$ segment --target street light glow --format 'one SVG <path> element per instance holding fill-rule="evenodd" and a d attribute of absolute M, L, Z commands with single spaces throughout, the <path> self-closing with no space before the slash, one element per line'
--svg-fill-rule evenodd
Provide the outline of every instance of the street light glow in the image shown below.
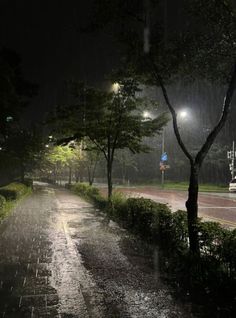
<path fill-rule="evenodd" d="M 188 116 L 188 112 L 185 110 L 183 110 L 179 112 L 179 115 L 181 119 L 186 119 Z"/>
<path fill-rule="evenodd" d="M 143 117 L 146 119 L 150 118 L 151 116 L 149 112 L 148 111 L 144 111 L 143 113 Z"/>
<path fill-rule="evenodd" d="M 113 83 L 112 86 L 112 90 L 114 93 L 118 93 L 118 92 L 120 88 L 120 84 L 117 82 L 115 83 Z"/>

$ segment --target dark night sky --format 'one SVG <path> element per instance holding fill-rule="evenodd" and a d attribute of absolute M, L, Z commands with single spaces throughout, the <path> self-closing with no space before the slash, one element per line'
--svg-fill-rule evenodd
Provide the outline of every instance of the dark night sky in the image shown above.
<path fill-rule="evenodd" d="M 37 118 L 41 119 L 47 110 L 51 109 L 56 103 L 60 102 L 63 95 L 62 87 L 65 80 L 74 79 L 84 80 L 90 84 L 101 84 L 104 79 L 104 75 L 108 74 L 116 63 L 118 58 L 115 48 L 110 39 L 104 35 L 92 34 L 85 34 L 79 31 L 81 26 L 87 24 L 91 10 L 93 0 L 80 1 L 78 0 L 0 0 L 0 47 L 4 46 L 15 50 L 21 55 L 23 62 L 23 70 L 26 78 L 34 82 L 39 84 L 39 96 L 33 99 L 31 107 L 27 111 L 27 118 Z M 168 14 L 171 18 L 170 21 L 178 18 L 177 9 L 181 8 L 181 4 L 183 0 L 168 1 Z"/>
<path fill-rule="evenodd" d="M 35 114 L 34 118 L 39 116 L 54 105 L 60 98 L 62 84 L 64 80 L 74 78 L 83 80 L 94 84 L 102 80 L 104 74 L 109 71 L 116 59 L 115 53 L 109 40 L 103 36 L 83 34 L 79 31 L 79 27 L 85 24 L 88 19 L 92 1 L 64 0 L 0 0 L 0 46 L 4 46 L 15 50 L 21 55 L 23 62 L 23 70 L 26 78 L 31 80 L 39 84 L 40 88 L 38 97 L 33 100 L 31 108 L 28 111 L 28 118 Z"/>

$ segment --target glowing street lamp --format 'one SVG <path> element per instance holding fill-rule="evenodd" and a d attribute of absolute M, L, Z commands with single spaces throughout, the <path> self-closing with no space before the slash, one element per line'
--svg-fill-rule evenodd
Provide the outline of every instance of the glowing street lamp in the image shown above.
<path fill-rule="evenodd" d="M 182 110 L 179 112 L 179 116 L 181 119 L 185 119 L 189 117 L 189 115 L 187 111 L 188 110 Z"/>
<path fill-rule="evenodd" d="M 151 116 L 150 112 L 146 111 L 144 111 L 143 114 L 143 118 L 146 119 L 150 119 L 151 117 Z"/>
<path fill-rule="evenodd" d="M 120 88 L 120 84 L 117 82 L 116 82 L 112 84 L 112 91 L 117 94 L 118 93 Z"/>

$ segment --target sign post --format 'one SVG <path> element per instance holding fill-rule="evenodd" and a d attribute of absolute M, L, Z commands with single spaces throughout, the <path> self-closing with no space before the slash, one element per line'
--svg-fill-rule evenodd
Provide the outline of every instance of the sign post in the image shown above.
<path fill-rule="evenodd" d="M 161 178 L 161 182 L 162 188 L 164 188 L 165 176 L 165 170 L 171 168 L 169 167 L 171 166 L 167 165 L 168 157 L 167 152 L 165 152 L 165 144 L 164 135 L 164 131 L 163 129 L 162 136 L 162 152 L 160 160 L 160 164 Z"/>
<path fill-rule="evenodd" d="M 163 152 L 161 156 L 160 165 L 161 176 L 161 180 L 162 188 L 164 188 L 165 176 L 165 170 L 170 167 L 167 165 L 166 165 L 168 158 L 168 156 L 166 152 Z"/>
<path fill-rule="evenodd" d="M 163 128 L 162 135 L 162 154 L 160 163 L 161 177 L 161 184 L 163 189 L 164 187 L 165 175 L 165 171 L 163 161 L 162 159 L 164 154 L 165 154 L 165 141 L 164 130 Z M 167 154 L 166 155 L 167 157 Z"/>
<path fill-rule="evenodd" d="M 227 153 L 227 157 L 231 162 L 230 161 L 229 166 L 231 173 L 232 179 L 234 179 L 235 175 L 235 160 L 236 156 L 235 147 L 235 143 L 233 140 L 232 150 L 228 151 Z"/>

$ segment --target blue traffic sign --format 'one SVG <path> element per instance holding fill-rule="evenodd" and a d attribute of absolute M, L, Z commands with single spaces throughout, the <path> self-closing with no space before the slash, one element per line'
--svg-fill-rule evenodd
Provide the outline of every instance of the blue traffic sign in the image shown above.
<path fill-rule="evenodd" d="M 161 156 L 161 161 L 167 161 L 168 159 L 167 153 L 165 151 Z"/>

